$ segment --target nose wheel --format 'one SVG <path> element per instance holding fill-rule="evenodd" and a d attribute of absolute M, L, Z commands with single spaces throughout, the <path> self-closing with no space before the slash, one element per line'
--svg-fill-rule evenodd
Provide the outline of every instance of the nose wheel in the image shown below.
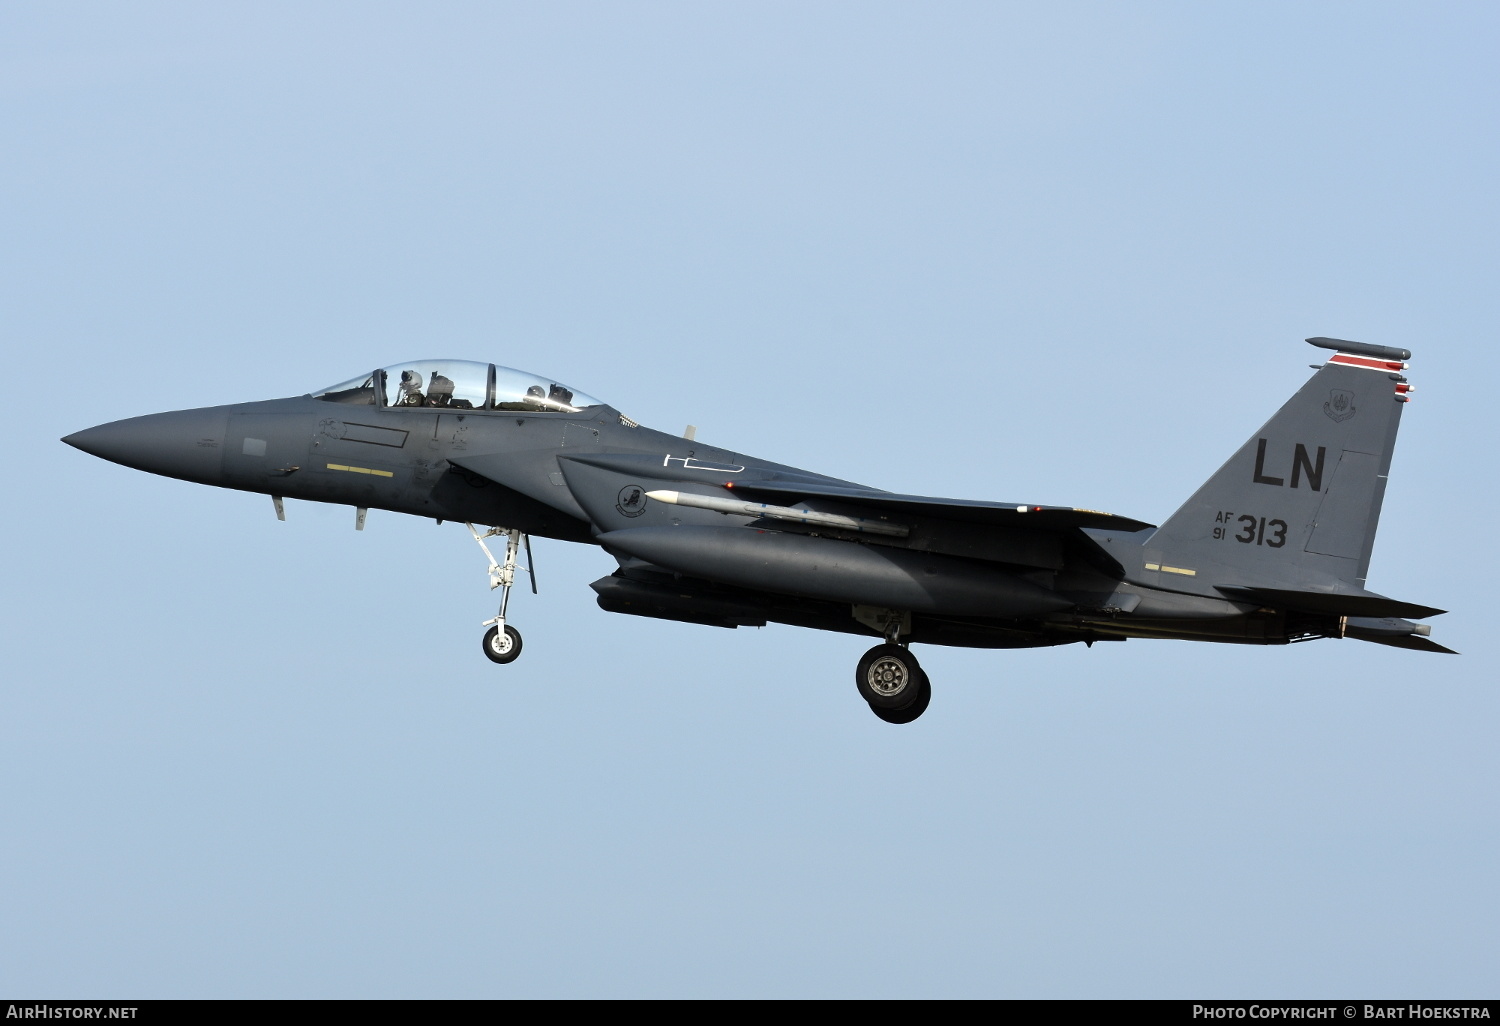
<path fill-rule="evenodd" d="M 486 656 L 492 661 L 498 664 L 506 664 L 515 660 L 520 654 L 522 647 L 522 639 L 520 633 L 511 625 L 494 625 L 487 630 L 483 638 L 483 649 Z"/>
<path fill-rule="evenodd" d="M 533 594 L 537 591 L 528 537 L 517 529 L 494 527 L 481 534 L 473 524 L 466 524 L 474 538 L 489 560 L 488 570 L 491 589 L 500 588 L 502 592 L 498 615 L 483 623 L 488 629 L 484 635 L 482 643 L 484 654 L 496 664 L 507 664 L 518 658 L 522 649 L 522 639 L 519 631 L 505 622 L 511 590 L 517 569 L 525 569 L 530 577 Z M 505 536 L 506 550 L 503 562 L 498 562 L 485 542 L 486 537 Z M 518 562 L 519 551 L 524 543 L 528 558 L 528 566 L 522 568 Z"/>
<path fill-rule="evenodd" d="M 871 648 L 860 660 L 856 672 L 856 683 L 860 694 L 877 717 L 890 723 L 907 723 L 916 719 L 926 710 L 931 698 L 930 681 L 909 649 L 893 642 Z"/>

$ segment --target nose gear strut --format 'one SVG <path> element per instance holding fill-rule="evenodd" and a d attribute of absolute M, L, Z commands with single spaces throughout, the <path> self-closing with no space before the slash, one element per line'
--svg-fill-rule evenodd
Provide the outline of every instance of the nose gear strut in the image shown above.
<path fill-rule="evenodd" d="M 497 616 L 482 623 L 488 628 L 483 639 L 483 649 L 487 657 L 498 664 L 506 664 L 516 659 L 521 652 L 522 640 L 519 631 L 505 622 L 516 569 L 524 569 L 529 574 L 533 594 L 538 593 L 529 538 L 516 528 L 493 527 L 481 534 L 473 524 L 466 522 L 466 526 L 489 561 L 488 571 L 491 589 L 502 588 L 502 595 Z M 505 560 L 498 563 L 484 539 L 503 535 L 506 540 Z M 524 543 L 528 564 L 521 568 L 517 558 Z"/>

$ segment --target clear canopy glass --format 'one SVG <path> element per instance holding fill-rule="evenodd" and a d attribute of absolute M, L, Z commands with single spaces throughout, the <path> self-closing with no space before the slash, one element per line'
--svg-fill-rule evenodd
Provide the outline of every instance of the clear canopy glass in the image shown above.
<path fill-rule="evenodd" d="M 485 408 L 490 365 L 467 361 L 414 361 L 384 368 L 384 405 L 391 407 L 433 407 L 472 410 Z"/>
<path fill-rule="evenodd" d="M 313 393 L 314 397 L 330 402 L 354 405 L 375 405 L 374 374 L 367 374 L 329 387 Z"/>
<path fill-rule="evenodd" d="M 590 406 L 602 405 L 599 400 L 558 383 L 523 371 L 497 366 L 495 370 L 495 409 L 511 411 L 533 411 L 576 412 Z"/>
<path fill-rule="evenodd" d="M 436 408 L 522 412 L 577 412 L 592 406 L 602 405 L 599 400 L 552 380 L 514 369 L 470 361 L 445 360 L 437 361 L 413 361 L 395 365 L 313 393 L 314 397 L 330 402 L 355 405 L 380 405 L 393 408 Z"/>

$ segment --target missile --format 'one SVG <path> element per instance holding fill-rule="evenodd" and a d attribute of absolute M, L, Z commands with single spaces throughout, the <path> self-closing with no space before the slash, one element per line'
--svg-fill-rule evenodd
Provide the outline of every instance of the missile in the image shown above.
<path fill-rule="evenodd" d="M 646 491 L 647 498 L 666 503 L 710 510 L 722 513 L 789 521 L 893 537 L 906 537 L 909 533 L 908 527 L 884 521 L 754 502 L 669 490 Z"/>

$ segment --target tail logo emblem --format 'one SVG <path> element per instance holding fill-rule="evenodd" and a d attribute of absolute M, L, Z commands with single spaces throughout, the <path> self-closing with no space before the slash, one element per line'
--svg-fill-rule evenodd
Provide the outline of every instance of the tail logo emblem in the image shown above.
<path fill-rule="evenodd" d="M 1331 419 L 1336 422 L 1342 422 L 1354 416 L 1357 411 L 1353 404 L 1354 394 L 1351 390 L 1335 389 L 1330 392 L 1330 400 L 1324 403 L 1323 412 Z"/>

